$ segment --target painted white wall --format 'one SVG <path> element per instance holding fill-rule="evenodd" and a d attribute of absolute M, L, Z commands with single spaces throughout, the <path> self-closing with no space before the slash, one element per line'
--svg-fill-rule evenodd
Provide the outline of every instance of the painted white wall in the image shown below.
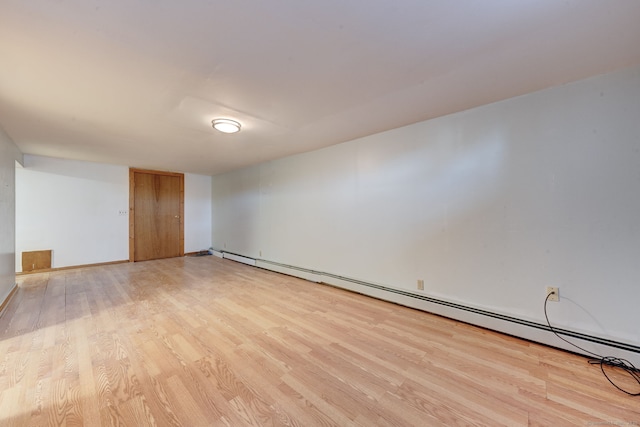
<path fill-rule="evenodd" d="M 496 103 L 307 153 L 213 177 L 213 246 L 217 249 L 376 283 L 542 323 L 545 286 L 560 286 L 561 302 L 549 307 L 553 321 L 557 326 L 638 345 L 640 341 L 640 312 L 636 307 L 640 294 L 640 68 L 633 68 Z M 425 279 L 425 292 L 416 291 L 416 279 Z"/>
<path fill-rule="evenodd" d="M 129 167 L 61 159 L 25 154 L 25 167 L 17 171 L 16 184 L 17 198 L 16 249 L 18 256 L 24 251 L 53 249 L 52 267 L 63 267 L 125 260 L 129 259 L 129 232 L 128 215 L 120 215 L 119 211 L 129 211 Z M 209 176 L 185 174 L 185 251 L 189 252 L 209 248 L 211 236 L 211 180 Z M 15 271 L 22 271 L 20 255 L 15 262 Z"/>
<path fill-rule="evenodd" d="M 184 227 L 185 253 L 207 250 L 211 245 L 211 177 L 209 176 L 190 174 L 184 174 L 185 186 Z"/>
<path fill-rule="evenodd" d="M 52 268 L 124 260 L 128 260 L 128 215 L 119 215 L 120 210 L 128 211 L 129 199 L 128 167 L 28 155 L 24 155 L 24 168 L 17 170 L 16 191 L 16 254 L 16 271 L 22 271 L 21 252 L 26 251 L 53 249 Z"/>
<path fill-rule="evenodd" d="M 22 162 L 22 155 L 13 142 L 0 126 L 0 304 L 4 301 L 15 285 L 15 272 L 14 268 L 15 258 L 15 177 L 16 161 Z"/>

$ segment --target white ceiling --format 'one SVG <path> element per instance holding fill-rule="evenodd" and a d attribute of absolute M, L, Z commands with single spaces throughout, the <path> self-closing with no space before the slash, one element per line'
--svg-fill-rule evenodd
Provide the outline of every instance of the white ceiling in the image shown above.
<path fill-rule="evenodd" d="M 0 5 L 0 124 L 24 153 L 194 173 L 215 174 L 278 157 L 306 151 L 640 63 L 640 0 L 231 0 L 1 0 Z M 233 118 L 244 124 L 241 133 L 227 136 L 212 130 L 210 121 L 217 117 Z"/>

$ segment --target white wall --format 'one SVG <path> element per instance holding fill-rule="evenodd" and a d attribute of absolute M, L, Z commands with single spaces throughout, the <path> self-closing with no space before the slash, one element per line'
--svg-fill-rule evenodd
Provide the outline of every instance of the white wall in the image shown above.
<path fill-rule="evenodd" d="M 17 171 L 16 189 L 17 193 L 16 250 L 16 271 L 22 271 L 21 252 L 26 251 L 53 249 L 52 267 L 62 267 L 125 260 L 129 259 L 128 234 L 128 215 L 119 215 L 120 210 L 128 211 L 129 201 L 128 167 L 69 160 L 30 155 L 24 155 L 24 168 Z"/>
<path fill-rule="evenodd" d="M 207 250 L 211 245 L 211 177 L 209 176 L 190 174 L 185 174 L 185 184 L 184 229 L 185 253 Z"/>
<path fill-rule="evenodd" d="M 4 301 L 15 285 L 15 271 L 14 269 L 15 249 L 15 162 L 18 161 L 22 162 L 22 156 L 18 149 L 0 126 L 0 304 Z"/>
<path fill-rule="evenodd" d="M 17 170 L 16 183 L 16 210 L 17 214 L 16 229 L 16 271 L 21 271 L 21 253 L 25 251 L 53 249 L 52 264 L 54 268 L 125 260 L 129 260 L 129 232 L 128 215 L 120 215 L 119 211 L 129 211 L 129 167 L 85 162 L 30 155 L 25 155 L 25 168 Z M 185 252 L 205 249 L 210 246 L 211 226 L 211 206 L 210 177 L 185 174 Z"/>
<path fill-rule="evenodd" d="M 558 87 L 390 131 L 316 151 L 213 177 L 213 242 L 216 249 L 353 278 L 443 299 L 544 324 L 542 307 L 547 285 L 560 286 L 561 302 L 550 307 L 550 314 L 557 326 L 638 345 L 640 313 L 636 306 L 640 296 L 640 71 L 639 67 Z M 425 292 L 416 291 L 416 279 L 425 279 Z"/>

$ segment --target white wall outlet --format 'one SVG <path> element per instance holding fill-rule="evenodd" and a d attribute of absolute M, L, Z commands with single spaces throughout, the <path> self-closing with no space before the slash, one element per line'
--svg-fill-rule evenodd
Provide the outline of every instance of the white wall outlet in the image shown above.
<path fill-rule="evenodd" d="M 119 210 L 118 213 L 120 216 L 126 216 L 128 213 L 128 211 L 126 210 Z"/>
<path fill-rule="evenodd" d="M 417 289 L 420 290 L 424 290 L 424 280 L 420 279 L 418 279 L 417 282 Z"/>
<path fill-rule="evenodd" d="M 559 288 L 557 287 L 546 287 L 546 295 L 552 294 L 548 297 L 548 301 L 557 302 L 559 301 Z"/>

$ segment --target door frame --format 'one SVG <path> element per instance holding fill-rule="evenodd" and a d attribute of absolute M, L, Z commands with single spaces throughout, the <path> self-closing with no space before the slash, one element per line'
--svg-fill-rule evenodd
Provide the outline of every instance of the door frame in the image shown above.
<path fill-rule="evenodd" d="M 129 170 L 129 262 L 135 262 L 135 206 L 135 173 L 142 173 L 156 175 L 174 176 L 180 178 L 180 213 L 179 250 L 180 256 L 184 256 L 184 174 L 182 173 L 150 170 L 145 169 L 131 168 Z"/>

